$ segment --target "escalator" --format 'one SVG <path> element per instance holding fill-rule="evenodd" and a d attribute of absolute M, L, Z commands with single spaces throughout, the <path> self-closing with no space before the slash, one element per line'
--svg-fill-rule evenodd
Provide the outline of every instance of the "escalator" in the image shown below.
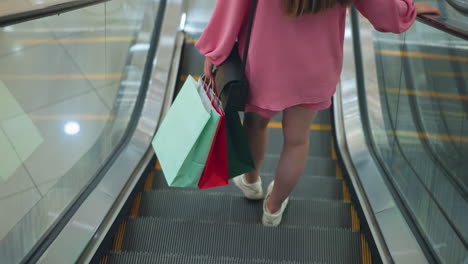
<path fill-rule="evenodd" d="M 266 228 L 261 223 L 263 201 L 248 201 L 234 185 L 204 190 L 168 187 L 150 143 L 155 131 L 188 75 L 198 78 L 202 72 L 203 59 L 194 46 L 210 16 L 215 0 L 122 0 L 106 3 L 96 0 L 96 6 L 75 13 L 54 23 L 75 23 L 88 15 L 99 20 L 89 22 L 85 40 L 56 31 L 53 40 L 27 40 L 19 43 L 60 43 L 78 64 L 86 62 L 81 53 L 90 52 L 88 59 L 96 56 L 95 65 L 82 71 L 102 101 L 106 101 L 110 110 L 103 115 L 83 115 L 89 119 L 106 119 L 105 127 L 91 149 L 75 165 L 9 233 L 0 243 L 0 263 L 91 263 L 100 264 L 123 263 L 244 263 L 248 264 L 351 263 L 468 263 L 468 211 L 467 194 L 468 116 L 467 33 L 462 30 L 468 23 L 458 0 L 426 0 L 443 10 L 443 18 L 420 17 L 409 31 L 400 35 L 383 34 L 375 31 L 369 23 L 354 10 L 347 15 L 343 74 L 331 109 L 320 112 L 310 127 L 310 148 L 306 167 L 301 179 L 294 191 L 279 228 Z M 268 148 L 261 172 L 264 191 L 273 179 L 282 148 L 282 117 L 280 113 L 268 124 Z M 109 95 L 100 91 L 101 75 L 113 92 Z M 64 76 L 48 75 L 53 78 L 79 78 L 69 74 Z M 99 43 L 91 49 L 80 44 Z M 105 74 L 94 74 L 96 67 Z M 103 30 L 94 28 L 102 22 Z M 118 6 L 124 6 L 121 15 Z"/>
<path fill-rule="evenodd" d="M 130 214 L 119 227 L 111 252 L 105 252 L 96 263 L 324 263 L 361 263 L 365 253 L 370 262 L 370 255 L 362 239 L 358 219 L 340 172 L 340 168 L 331 155 L 331 131 L 311 131 L 311 139 L 322 138 L 325 144 L 310 154 L 306 171 L 298 187 L 291 196 L 291 203 L 285 214 L 281 227 L 274 229 L 264 228 L 260 222 L 263 202 L 253 202 L 245 200 L 233 186 L 218 188 L 205 191 L 168 188 L 158 167 L 149 174 L 142 189 L 137 194 Z M 273 179 L 274 165 L 278 158 L 278 152 L 272 149 L 266 158 L 262 177 L 265 185 Z M 274 128 L 270 128 L 270 150 L 280 136 Z"/>
<path fill-rule="evenodd" d="M 303 176 L 296 189 L 291 196 L 292 200 L 280 228 L 274 229 L 264 228 L 260 223 L 263 203 L 246 201 L 235 187 L 230 186 L 201 191 L 172 188 L 168 188 L 157 162 L 138 192 L 128 215 L 118 227 L 112 241 L 107 248 L 102 248 L 94 260 L 95 263 L 132 263 L 136 261 L 144 263 L 374 263 L 382 262 L 375 248 L 366 223 L 361 223 L 362 213 L 359 205 L 355 205 L 356 199 L 352 199 L 349 189 L 349 183 L 342 176 L 347 173 L 338 159 L 334 141 L 333 116 L 332 111 L 322 111 L 311 126 L 310 138 L 311 146 L 306 169 Z M 269 126 L 268 151 L 262 171 L 264 189 L 272 179 L 281 149 L 281 116 L 277 116 Z M 193 46 L 200 33 L 186 32 L 183 56 L 178 73 L 177 91 L 189 74 L 201 74 L 203 59 Z M 390 63 L 389 67 L 380 65 L 380 86 L 383 91 L 391 89 L 386 87 L 412 88 L 415 82 L 409 79 L 406 86 L 385 83 L 386 78 L 399 82 L 394 76 L 384 73 L 394 66 Z M 396 49 L 394 47 L 382 47 L 386 42 L 376 41 L 376 50 Z M 391 100 L 395 97 L 388 92 L 384 99 Z M 382 64 L 388 63 L 388 58 L 384 63 L 379 56 L 376 60 Z M 390 119 L 388 130 L 395 130 Z M 453 79 L 459 83 L 460 79 Z M 412 112 L 406 109 L 401 111 Z"/>
<path fill-rule="evenodd" d="M 331 118 L 331 112 L 327 110 L 320 113 L 311 127 L 310 136 L 311 146 L 306 168 L 303 176 L 291 196 L 290 204 L 285 212 L 281 226 L 277 228 L 266 228 L 260 223 L 263 201 L 247 201 L 232 183 L 228 186 L 204 190 L 168 187 L 157 161 L 136 196 L 129 214 L 119 226 L 111 248 L 102 250 L 93 263 L 347 263 L 369 263 L 373 262 L 367 241 L 362 233 L 359 219 L 355 207 L 351 202 L 351 197 L 335 152 Z M 264 190 L 273 179 L 275 170 L 282 148 L 281 116 L 276 116 L 269 125 L 267 153 L 261 174 Z M 194 47 L 194 40 L 200 35 L 187 33 L 179 74 L 179 87 L 188 74 L 201 73 L 203 58 Z"/>

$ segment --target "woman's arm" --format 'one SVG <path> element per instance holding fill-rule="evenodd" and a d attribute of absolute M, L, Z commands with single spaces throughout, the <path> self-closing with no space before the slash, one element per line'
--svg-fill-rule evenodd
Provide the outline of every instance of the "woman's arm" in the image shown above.
<path fill-rule="evenodd" d="M 362 15 L 366 17 L 373 25 L 375 29 L 381 32 L 386 32 L 401 33 L 407 30 L 414 22 L 417 14 L 431 14 L 440 15 L 440 12 L 436 8 L 424 3 L 419 3 L 415 4 L 413 0 L 355 0 L 354 2 L 356 7 Z"/>
<path fill-rule="evenodd" d="M 215 8 L 211 18 L 208 24 L 200 38 L 195 45 L 199 52 L 207 57 L 211 63 L 218 65 L 225 61 L 229 55 L 236 41 L 249 8 L 251 1 L 247 0 L 217 0 Z"/>

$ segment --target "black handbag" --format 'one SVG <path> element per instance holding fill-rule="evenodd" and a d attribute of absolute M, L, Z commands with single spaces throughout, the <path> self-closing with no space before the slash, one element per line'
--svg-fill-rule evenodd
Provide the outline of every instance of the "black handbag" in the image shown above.
<path fill-rule="evenodd" d="M 245 70 L 248 53 L 251 33 L 257 4 L 257 0 L 251 0 L 252 4 L 250 10 L 249 21 L 243 58 L 241 62 L 237 41 L 227 59 L 216 68 L 215 79 L 216 89 L 222 103 L 225 111 L 244 111 L 249 89 L 248 82 L 245 76 Z"/>

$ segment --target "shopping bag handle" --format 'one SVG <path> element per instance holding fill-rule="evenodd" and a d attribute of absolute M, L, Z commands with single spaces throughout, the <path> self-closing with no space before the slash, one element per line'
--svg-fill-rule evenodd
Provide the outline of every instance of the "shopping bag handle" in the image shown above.
<path fill-rule="evenodd" d="M 208 78 L 206 75 L 202 75 L 199 79 L 199 84 L 203 87 L 212 103 L 223 113 L 224 113 L 221 100 L 220 101 L 217 92 L 216 94 L 216 89 L 214 89 L 214 86 L 215 84 L 212 78 Z M 207 84 L 207 86 L 204 85 Z"/>

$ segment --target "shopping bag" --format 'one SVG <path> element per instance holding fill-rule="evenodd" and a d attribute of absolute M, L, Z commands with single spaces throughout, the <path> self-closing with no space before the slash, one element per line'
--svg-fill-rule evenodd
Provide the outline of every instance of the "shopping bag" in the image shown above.
<path fill-rule="evenodd" d="M 197 187 L 207 159 L 219 121 L 220 116 L 212 109 L 211 105 L 204 92 L 203 88 L 200 90 L 200 82 L 196 82 L 190 75 L 185 82 L 174 102 L 160 126 L 153 140 L 152 144 L 169 187 Z"/>
<path fill-rule="evenodd" d="M 199 182 L 198 187 L 202 189 L 224 186 L 229 184 L 228 165 L 227 152 L 226 129 L 225 118 L 223 109 L 218 97 L 214 92 L 212 85 L 209 83 L 206 91 L 209 96 L 215 111 L 220 115 L 218 126 L 208 158 L 202 175 Z"/>
<path fill-rule="evenodd" d="M 246 133 L 240 119 L 238 112 L 227 111 L 229 112 L 225 112 L 226 132 L 228 155 L 228 161 L 229 179 L 251 171 L 255 169 L 255 167 L 250 150 Z"/>

